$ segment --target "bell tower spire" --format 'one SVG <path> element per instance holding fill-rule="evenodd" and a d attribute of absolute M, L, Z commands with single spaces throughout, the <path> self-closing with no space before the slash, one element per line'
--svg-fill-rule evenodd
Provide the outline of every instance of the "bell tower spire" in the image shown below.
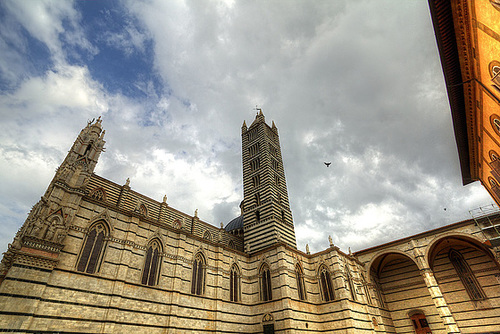
<path fill-rule="evenodd" d="M 82 129 L 72 146 L 63 162 L 58 169 L 54 179 L 58 181 L 63 182 L 72 187 L 83 187 L 94 170 L 101 152 L 104 150 L 104 140 L 105 130 L 102 130 L 102 125 L 101 116 L 97 120 L 93 120 L 88 122 L 86 127 Z"/>
<path fill-rule="evenodd" d="M 87 193 L 86 187 L 91 178 L 101 152 L 104 150 L 104 132 L 100 117 L 96 120 L 89 121 L 79 134 L 64 160 L 58 168 L 44 195 L 33 207 L 23 225 L 19 230 L 0 263 L 0 283 L 14 262 L 22 258 L 22 263 L 34 266 L 42 266 L 46 269 L 51 269 L 57 265 L 59 254 L 64 246 L 63 242 L 66 236 L 78 209 L 83 196 Z"/>
<path fill-rule="evenodd" d="M 271 127 L 266 124 L 264 115 L 260 107 L 256 116 L 250 127 L 246 128 L 246 122 L 242 130 L 242 152 L 243 172 L 244 204 L 243 221 L 245 250 L 249 253 L 253 253 L 277 243 L 284 243 L 296 249 L 296 241 L 291 210 L 289 204 L 287 189 L 277 127 L 273 122 Z"/>

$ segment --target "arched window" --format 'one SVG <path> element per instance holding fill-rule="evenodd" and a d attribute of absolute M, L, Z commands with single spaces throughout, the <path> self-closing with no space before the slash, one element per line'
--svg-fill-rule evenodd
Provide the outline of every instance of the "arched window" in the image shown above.
<path fill-rule="evenodd" d="M 205 259 L 201 253 L 197 253 L 193 263 L 192 279 L 191 294 L 201 295 L 204 293 L 205 277 Z"/>
<path fill-rule="evenodd" d="M 233 240 L 230 240 L 228 244 L 228 247 L 232 249 L 236 249 L 235 246 L 235 244 Z"/>
<path fill-rule="evenodd" d="M 90 228 L 88 233 L 78 261 L 77 268 L 78 271 L 89 273 L 94 273 L 98 271 L 102 259 L 103 251 L 105 243 L 105 239 L 107 235 L 107 229 L 104 222 L 98 222 Z"/>
<path fill-rule="evenodd" d="M 260 200 L 260 195 L 261 194 L 257 193 L 255 195 L 255 203 L 258 207 L 261 203 Z"/>
<path fill-rule="evenodd" d="M 491 150 L 489 152 L 489 156 L 491 160 L 491 161 L 489 164 L 491 168 L 491 173 L 494 177 L 496 180 L 500 180 L 500 161 L 499 156 L 495 151 Z"/>
<path fill-rule="evenodd" d="M 500 187 L 497 182 L 496 180 L 491 177 L 488 177 L 488 181 L 489 181 L 491 187 L 491 191 L 499 198 L 500 198 Z"/>
<path fill-rule="evenodd" d="M 352 300 L 357 300 L 356 296 L 356 292 L 355 288 L 349 268 L 347 266 L 345 267 L 346 277 L 350 294 Z"/>
<path fill-rule="evenodd" d="M 301 300 L 305 300 L 307 299 L 305 287 L 304 278 L 304 274 L 302 269 L 300 265 L 298 263 L 295 267 L 296 283 L 297 283 L 298 297 Z"/>
<path fill-rule="evenodd" d="M 489 65 L 489 70 L 492 82 L 498 87 L 500 88 L 500 62 L 496 61 L 492 61 Z M 497 2 L 499 1 L 494 1 Z"/>
<path fill-rule="evenodd" d="M 236 264 L 232 264 L 234 265 L 231 267 L 230 276 L 230 301 L 232 301 L 236 302 L 240 301 L 240 276 L 241 278 L 240 272 Z"/>
<path fill-rule="evenodd" d="M 485 294 L 478 282 L 474 274 L 470 268 L 468 264 L 460 253 L 454 249 L 450 249 L 448 256 L 460 279 L 471 299 L 472 300 L 481 300 L 486 298 Z"/>
<path fill-rule="evenodd" d="M 147 249 L 142 277 L 141 283 L 146 285 L 153 286 L 157 284 L 160 270 L 159 271 L 160 263 L 160 253 L 163 252 L 159 241 L 155 239 L 155 240 L 151 241 Z"/>
<path fill-rule="evenodd" d="M 320 280 L 320 288 L 322 297 L 324 301 L 330 301 L 335 299 L 332 283 L 331 279 L 330 274 L 326 266 L 322 265 L 320 268 L 319 272 Z"/>
<path fill-rule="evenodd" d="M 207 240 L 211 241 L 211 235 L 209 231 L 205 231 L 203 238 Z"/>
<path fill-rule="evenodd" d="M 500 116 L 496 114 L 492 114 L 490 117 L 490 123 L 493 129 L 497 135 L 500 135 Z"/>
<path fill-rule="evenodd" d="M 263 301 L 267 301 L 272 300 L 272 291 L 271 276 L 269 267 L 267 264 L 263 264 L 260 271 L 260 280 L 261 300 Z"/>

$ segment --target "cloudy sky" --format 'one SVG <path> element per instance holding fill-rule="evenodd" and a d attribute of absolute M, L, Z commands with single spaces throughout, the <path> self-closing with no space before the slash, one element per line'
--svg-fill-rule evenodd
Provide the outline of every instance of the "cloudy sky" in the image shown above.
<path fill-rule="evenodd" d="M 312 253 L 328 247 L 328 234 L 341 249 L 359 250 L 471 217 L 468 210 L 493 202 L 478 183 L 462 186 L 449 109 L 427 2 L 422 0 L 268 1 L 162 1 L 0 1 L 0 251 L 4 251 L 32 206 L 40 198 L 81 128 L 91 119 L 102 114 L 107 143 L 95 172 L 122 185 L 129 176 L 132 188 L 158 201 L 167 193 L 169 205 L 191 215 L 198 208 L 200 218 L 217 226 L 239 215 L 238 205 L 242 198 L 242 179 L 240 126 L 254 120 L 256 104 L 262 109 L 269 124 L 274 120 L 279 130 L 289 194 L 299 250 L 309 243 Z M 327 169 L 323 161 L 333 162 Z"/>

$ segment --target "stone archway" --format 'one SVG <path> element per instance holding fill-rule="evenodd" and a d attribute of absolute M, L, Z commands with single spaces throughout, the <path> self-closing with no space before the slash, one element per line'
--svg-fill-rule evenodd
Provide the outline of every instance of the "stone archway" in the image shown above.
<path fill-rule="evenodd" d="M 430 328 L 435 332 L 445 332 L 446 329 L 440 316 L 436 308 L 420 270 L 414 260 L 404 254 L 396 252 L 389 252 L 378 255 L 372 262 L 370 268 L 371 278 L 379 306 L 383 311 L 384 325 L 387 331 L 413 333 L 414 327 L 408 315 L 409 309 L 420 309 L 424 311 Z"/>
<path fill-rule="evenodd" d="M 490 332 L 500 327 L 500 320 L 498 316 L 498 311 L 491 307 L 500 296 L 499 282 L 500 276 L 500 267 L 492 253 L 480 242 L 470 237 L 459 235 L 449 235 L 438 239 L 428 248 L 428 260 L 443 296 L 458 326 L 463 333 L 484 332 Z"/>

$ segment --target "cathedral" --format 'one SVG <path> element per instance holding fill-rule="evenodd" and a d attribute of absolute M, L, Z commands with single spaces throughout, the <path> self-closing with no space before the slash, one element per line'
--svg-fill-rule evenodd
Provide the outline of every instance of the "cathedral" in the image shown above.
<path fill-rule="evenodd" d="M 200 220 L 196 211 L 191 215 L 172 208 L 165 197 L 158 201 L 134 191 L 128 181 L 118 184 L 93 173 L 105 143 L 105 133 L 101 119 L 88 123 L 80 132 L 41 198 L 33 207 L 0 261 L 0 332 L 21 333 L 278 333 L 287 334 L 310 333 L 360 334 L 367 333 L 500 333 L 500 214 L 497 209 L 485 208 L 473 213 L 472 218 L 347 255 L 333 244 L 318 253 L 297 250 L 293 218 L 290 208 L 277 125 L 267 123 L 261 111 L 250 125 L 242 125 L 243 200 L 240 205 L 240 215 L 224 225 L 216 226 Z M 480 181 L 496 202 L 500 204 L 500 61 L 500 0 L 428 0 L 450 105 L 463 183 Z"/>
<path fill-rule="evenodd" d="M 243 197 L 240 216 L 219 227 L 200 220 L 196 211 L 192 216 L 169 206 L 166 197 L 157 201 L 134 191 L 128 183 L 118 184 L 93 173 L 105 143 L 105 133 L 101 119 L 90 122 L 82 129 L 40 200 L 35 204 L 0 262 L 0 332 L 29 333 L 373 333 L 500 333 L 500 248 L 490 243 L 500 221 L 498 212 L 487 212 L 470 219 L 350 254 L 344 253 L 330 241 L 329 248 L 314 254 L 297 250 L 277 126 L 273 122 L 269 126 L 261 110 L 249 126 L 244 122 L 241 129 L 243 176 Z"/>

